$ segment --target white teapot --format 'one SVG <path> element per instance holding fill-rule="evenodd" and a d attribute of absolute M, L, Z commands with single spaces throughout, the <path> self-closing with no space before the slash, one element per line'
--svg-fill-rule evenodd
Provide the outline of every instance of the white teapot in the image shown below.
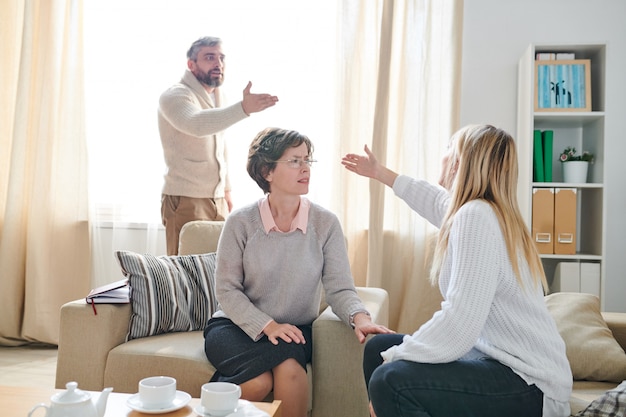
<path fill-rule="evenodd" d="M 51 398 L 51 406 L 42 403 L 37 405 L 32 408 L 28 415 L 30 417 L 36 409 L 41 407 L 46 408 L 46 412 L 45 417 L 104 417 L 108 395 L 114 388 L 105 388 L 99 396 L 97 402 L 91 401 L 91 393 L 77 389 L 77 382 L 69 382 L 65 385 L 68 390 L 54 394 Z"/>

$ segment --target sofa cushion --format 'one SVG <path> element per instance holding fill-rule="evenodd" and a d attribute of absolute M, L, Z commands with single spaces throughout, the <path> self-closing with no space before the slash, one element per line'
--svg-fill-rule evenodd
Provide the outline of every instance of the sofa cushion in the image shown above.
<path fill-rule="evenodd" d="M 566 344 L 566 352 L 575 381 L 576 380 L 605 381 L 620 382 L 626 378 L 626 354 L 614 338 L 600 312 L 600 302 L 597 296 L 591 294 L 577 293 L 554 293 L 545 297 L 547 306 L 555 321 L 559 331 Z"/>
<path fill-rule="evenodd" d="M 115 253 L 124 275 L 128 277 L 131 290 L 131 303 L 132 309 L 127 340 L 171 332 L 202 330 L 217 307 L 214 292 L 215 253 L 180 256 L 164 256 L 142 255 L 127 251 L 116 251 Z"/>
<path fill-rule="evenodd" d="M 215 368 L 208 362 L 204 352 L 204 339 L 202 330 L 192 332 L 178 332 L 137 339 L 119 345 L 110 351 L 106 363 L 104 378 L 104 386 L 113 386 L 116 392 L 129 393 L 136 393 L 138 389 L 138 383 L 141 379 L 149 376 L 166 375 L 177 379 L 177 389 L 187 392 L 195 398 L 200 398 L 202 384 L 209 381 L 215 372 Z"/>

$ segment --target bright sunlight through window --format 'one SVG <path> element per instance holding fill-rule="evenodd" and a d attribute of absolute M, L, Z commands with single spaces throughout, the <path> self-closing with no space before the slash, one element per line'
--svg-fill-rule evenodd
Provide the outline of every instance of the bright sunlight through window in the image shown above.
<path fill-rule="evenodd" d="M 227 62 L 223 88 L 229 105 L 240 100 L 247 81 L 253 81 L 252 92 L 276 94 L 280 101 L 276 106 L 238 123 L 226 131 L 235 207 L 256 201 L 263 193 L 249 177 L 245 168 L 248 146 L 257 132 L 268 126 L 295 129 L 309 136 L 315 145 L 314 158 L 320 161 L 314 167 L 309 197 L 323 206 L 329 206 L 324 184 L 330 184 L 330 178 L 324 176 L 333 162 L 328 157 L 333 130 L 336 46 L 336 1 L 252 0 L 90 0 L 85 2 L 85 62 L 87 133 L 90 157 L 90 200 L 96 211 L 98 220 L 149 223 L 160 223 L 160 198 L 165 168 L 157 125 L 158 96 L 167 88 L 180 80 L 186 68 L 186 52 L 192 42 L 203 35 L 222 37 Z"/>

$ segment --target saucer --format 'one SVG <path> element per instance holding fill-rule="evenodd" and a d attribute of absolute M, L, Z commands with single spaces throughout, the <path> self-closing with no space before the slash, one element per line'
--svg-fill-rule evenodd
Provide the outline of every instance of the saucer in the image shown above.
<path fill-rule="evenodd" d="M 267 413 L 261 410 L 255 406 L 249 401 L 239 399 L 237 408 L 234 412 L 224 415 L 216 415 L 205 412 L 203 405 L 198 405 L 194 407 L 194 411 L 199 415 L 203 417 L 271 417 Z"/>
<path fill-rule="evenodd" d="M 138 393 L 131 396 L 126 402 L 129 407 L 133 410 L 148 414 L 159 414 L 171 412 L 179 409 L 183 407 L 188 404 L 192 397 L 188 393 L 181 391 L 176 391 L 176 396 L 171 404 L 163 407 L 157 408 L 144 408 Z"/>

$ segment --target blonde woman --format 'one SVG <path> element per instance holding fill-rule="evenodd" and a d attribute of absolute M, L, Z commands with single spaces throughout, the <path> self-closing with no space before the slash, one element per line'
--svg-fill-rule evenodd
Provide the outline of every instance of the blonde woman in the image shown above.
<path fill-rule="evenodd" d="M 520 213 L 516 197 L 518 169 L 515 142 L 507 132 L 489 125 L 467 126 L 454 135 L 442 164 L 442 174 L 437 185 L 399 175 L 380 164 L 366 146 L 364 155 L 347 154 L 341 162 L 348 170 L 386 184 L 415 211 L 440 229 L 430 279 L 438 283 L 444 299 L 440 311 L 411 335 L 377 335 L 367 343 L 364 358 L 364 371 L 370 397 L 372 414 L 379 417 L 412 416 L 444 417 L 449 416 L 513 417 L 570 416 L 569 400 L 572 387 L 572 377 L 563 342 L 544 302 L 545 276 L 539 257 Z"/>

